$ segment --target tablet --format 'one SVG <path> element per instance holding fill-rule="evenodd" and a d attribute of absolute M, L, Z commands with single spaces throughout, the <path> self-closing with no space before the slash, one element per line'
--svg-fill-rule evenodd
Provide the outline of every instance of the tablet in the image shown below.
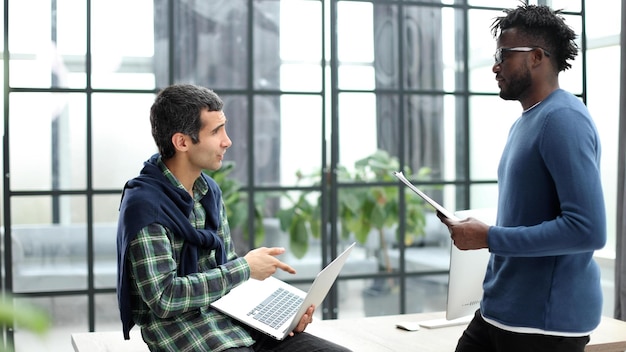
<path fill-rule="evenodd" d="M 446 217 L 452 220 L 460 220 L 454 214 L 446 209 L 424 193 L 416 187 L 409 181 L 406 178 L 401 171 L 396 171 L 392 173 L 401 181 L 413 191 L 422 198 L 429 204 Z"/>

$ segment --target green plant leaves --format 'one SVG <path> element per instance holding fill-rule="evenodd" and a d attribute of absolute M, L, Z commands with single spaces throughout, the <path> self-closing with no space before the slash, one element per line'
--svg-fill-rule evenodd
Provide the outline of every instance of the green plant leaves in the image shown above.
<path fill-rule="evenodd" d="M 298 258 L 302 258 L 308 250 L 309 241 L 309 237 L 307 227 L 307 221 L 302 217 L 296 217 L 294 222 L 291 225 L 289 229 L 290 241 L 290 249 L 293 255 Z"/>
<path fill-rule="evenodd" d="M 10 303 L 10 297 L 6 297 L 0 300 L 0 322 L 4 324 L 14 324 L 39 334 L 43 334 L 48 331 L 51 325 L 51 321 L 50 318 L 46 312 L 34 306 L 23 304 L 16 302 Z"/>
<path fill-rule="evenodd" d="M 302 258 L 308 250 L 309 242 L 309 237 L 319 238 L 320 234 L 321 212 L 320 207 L 315 204 L 310 203 L 307 199 L 307 193 L 302 193 L 291 208 L 284 209 L 277 211 L 277 216 L 279 220 L 281 229 L 289 234 L 290 244 L 290 249 L 293 255 L 298 258 Z M 291 199 L 287 194 L 287 199 Z"/>
<path fill-rule="evenodd" d="M 248 227 L 246 226 L 249 214 L 247 194 L 241 191 L 241 184 L 235 179 L 229 176 L 235 166 L 235 162 L 223 162 L 222 168 L 215 170 L 203 170 L 203 172 L 215 180 L 222 192 L 222 196 L 226 209 L 229 225 L 231 229 L 240 228 L 243 232 L 244 238 L 248 239 Z M 264 242 L 265 236 L 265 229 L 263 225 L 263 205 L 264 199 L 260 197 L 255 199 L 254 210 L 254 217 L 255 221 L 254 232 L 255 246 L 259 246 Z"/>
<path fill-rule="evenodd" d="M 412 244 L 424 234 L 426 208 L 422 199 L 407 192 L 403 202 L 406 213 L 405 232 L 401 234 L 398 226 L 400 206 L 400 190 L 397 186 L 393 172 L 399 170 L 400 166 L 398 159 L 383 150 L 377 150 L 372 154 L 355 162 L 352 170 L 342 165 L 338 165 L 336 169 L 337 181 L 344 184 L 357 182 L 374 183 L 370 186 L 354 187 L 346 187 L 341 189 L 338 195 L 338 221 L 341 227 L 341 238 L 346 239 L 353 235 L 358 242 L 365 243 L 373 230 L 380 234 L 387 228 L 397 227 L 398 241 L 403 237 L 406 245 Z M 298 246 L 298 253 L 306 246 L 303 242 L 309 236 L 318 238 L 320 234 L 320 202 L 309 202 L 306 191 L 289 207 L 285 208 L 280 212 L 293 212 L 293 216 L 281 216 L 281 228 L 289 234 L 292 246 Z M 297 172 L 298 180 L 309 179 L 311 184 L 320 185 L 320 177 L 321 173 L 305 174 Z M 425 179 L 432 171 L 428 168 L 421 168 L 415 177 Z M 411 175 L 410 169 L 405 167 L 404 174 Z M 379 183 L 389 183 L 389 185 L 379 185 Z M 327 187 L 334 187 L 331 183 Z"/>
<path fill-rule="evenodd" d="M 342 164 L 336 167 L 337 182 L 344 184 L 363 182 L 372 184 L 358 187 L 342 187 L 338 195 L 337 213 L 341 239 L 347 239 L 353 236 L 360 243 L 365 243 L 373 230 L 380 235 L 385 229 L 396 228 L 397 241 L 404 239 L 405 245 L 411 245 L 424 235 L 426 208 L 422 199 L 409 192 L 405 193 L 403 209 L 407 212 L 404 233 L 400 233 L 398 224 L 400 216 L 400 193 L 403 189 L 398 187 L 393 172 L 399 170 L 400 164 L 397 158 L 382 150 L 377 150 L 372 154 L 355 162 L 351 170 Z M 282 230 L 289 236 L 290 250 L 295 257 L 302 258 L 307 252 L 312 238 L 321 238 L 321 197 L 313 198 L 313 191 L 304 190 L 294 197 L 292 191 L 279 193 L 283 200 L 291 203 L 276 212 Z M 237 181 L 227 176 L 234 170 L 234 163 L 225 163 L 220 170 L 207 172 L 221 187 L 229 221 L 233 228 L 244 226 L 243 230 L 246 237 L 248 212 L 247 193 L 241 191 L 241 187 Z M 265 200 L 261 197 L 255 197 L 254 215 L 255 219 L 255 246 L 262 245 L 264 238 L 264 229 L 262 222 Z M 309 184 L 320 186 L 323 172 L 305 173 L 298 171 L 296 175 L 299 182 L 307 180 Z M 426 179 L 431 173 L 430 168 L 422 168 L 412 178 Z M 412 175 L 411 169 L 405 167 L 403 171 L 407 175 Z M 326 187 L 335 187 L 329 182 Z"/>

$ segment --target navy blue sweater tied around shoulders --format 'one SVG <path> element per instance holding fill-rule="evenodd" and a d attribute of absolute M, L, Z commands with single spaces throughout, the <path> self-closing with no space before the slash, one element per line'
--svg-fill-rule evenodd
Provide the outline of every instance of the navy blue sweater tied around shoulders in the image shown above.
<path fill-rule="evenodd" d="M 204 229 L 196 229 L 190 223 L 189 218 L 195 202 L 185 189 L 178 188 L 167 179 L 157 164 L 158 155 L 155 155 L 145 162 L 139 176 L 127 182 L 123 189 L 117 233 L 118 269 L 117 296 L 123 328 L 124 339 L 130 339 L 129 332 L 135 324 L 132 318 L 132 312 L 130 304 L 131 288 L 129 268 L 127 260 L 127 252 L 130 243 L 143 228 L 151 224 L 157 223 L 168 229 L 176 236 L 184 237 L 185 242 L 182 252 L 177 274 L 183 276 L 194 273 L 198 271 L 198 261 L 197 252 L 198 248 L 215 250 L 215 257 L 218 265 L 226 263 L 226 256 L 223 241 L 218 235 L 218 230 L 220 222 L 221 191 L 215 181 L 203 173 L 202 176 L 208 185 L 208 192 L 200 201 L 206 212 L 206 221 Z"/>

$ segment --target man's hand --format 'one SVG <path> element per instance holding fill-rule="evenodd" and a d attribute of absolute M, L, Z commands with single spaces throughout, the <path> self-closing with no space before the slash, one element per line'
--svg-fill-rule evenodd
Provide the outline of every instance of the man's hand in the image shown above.
<path fill-rule="evenodd" d="M 277 259 L 275 256 L 285 253 L 285 248 L 275 247 L 268 248 L 266 247 L 260 247 L 249 252 L 244 256 L 251 270 L 251 278 L 259 280 L 263 280 L 275 273 L 278 268 L 295 275 L 295 269 Z"/>
<path fill-rule="evenodd" d="M 308 325 L 308 324 L 312 323 L 313 315 L 315 308 L 312 304 L 307 310 L 296 327 L 294 329 L 289 335 L 292 336 L 296 333 L 299 333 L 304 331 Z"/>
<path fill-rule="evenodd" d="M 448 228 L 452 241 L 457 248 L 461 250 L 466 250 L 488 248 L 488 235 L 489 225 L 471 217 L 460 221 L 452 220 L 446 217 L 442 213 L 437 212 L 438 217 Z"/>

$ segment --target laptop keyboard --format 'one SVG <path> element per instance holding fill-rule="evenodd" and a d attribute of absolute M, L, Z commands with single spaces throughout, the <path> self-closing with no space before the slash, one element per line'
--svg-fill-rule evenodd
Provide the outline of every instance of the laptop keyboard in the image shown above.
<path fill-rule="evenodd" d="M 248 313 L 248 315 L 261 322 L 274 328 L 279 328 L 287 319 L 291 317 L 300 306 L 304 299 L 297 295 L 282 288 L 279 288 L 272 294 Z"/>

